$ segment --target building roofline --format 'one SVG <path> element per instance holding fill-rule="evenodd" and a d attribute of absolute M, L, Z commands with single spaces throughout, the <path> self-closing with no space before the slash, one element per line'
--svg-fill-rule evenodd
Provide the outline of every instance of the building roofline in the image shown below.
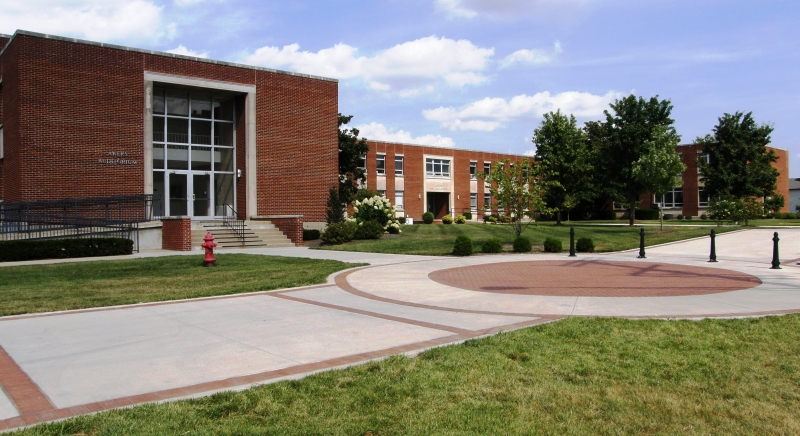
<path fill-rule="evenodd" d="M 397 142 L 374 139 L 364 138 L 359 139 L 366 139 L 367 142 L 379 142 L 385 144 L 419 147 L 424 147 L 440 149 L 445 150 L 462 151 L 480 153 L 485 153 L 502 154 L 530 158 L 534 157 L 520 154 L 491 151 L 470 149 L 451 147 L 447 147 L 431 145 L 417 144 Z"/>
<path fill-rule="evenodd" d="M 224 61 L 189 56 L 169 53 L 158 51 L 92 41 L 46 34 L 22 30 L 18 30 L 11 36 L 0 34 L 0 36 L 11 38 L 6 45 L 0 52 L 0 57 L 4 53 L 6 49 L 17 36 L 21 35 L 55 40 L 75 43 L 95 46 L 126 51 L 187 60 L 239 68 L 283 74 L 339 83 L 338 79 L 293 72 Z"/>
<path fill-rule="evenodd" d="M 776 147 L 772 145 L 767 145 L 766 147 L 770 149 L 779 150 L 784 151 L 788 153 L 788 149 L 787 149 Z M 685 147 L 698 145 L 702 145 L 703 144 L 695 143 L 689 143 L 685 144 L 679 144 L 678 147 Z"/>

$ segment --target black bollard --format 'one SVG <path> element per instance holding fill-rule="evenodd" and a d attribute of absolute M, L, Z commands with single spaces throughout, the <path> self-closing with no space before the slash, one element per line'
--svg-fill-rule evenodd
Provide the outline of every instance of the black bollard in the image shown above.
<path fill-rule="evenodd" d="M 773 243 L 774 241 L 773 250 L 773 254 L 772 265 L 771 269 L 783 269 L 780 267 L 779 254 L 779 241 L 778 232 L 774 232 Z"/>
<path fill-rule="evenodd" d="M 646 258 L 645 253 L 645 232 L 644 227 L 640 228 L 640 247 L 639 254 L 637 258 L 641 259 Z"/>
<path fill-rule="evenodd" d="M 711 228 L 711 235 L 710 233 L 711 243 L 710 254 L 710 258 L 708 262 L 717 262 L 716 256 L 715 239 L 715 230 Z"/>
<path fill-rule="evenodd" d="M 574 240 L 574 236 L 575 232 L 574 231 L 574 227 L 570 227 L 570 244 L 569 257 L 576 257 L 575 247 Z"/>

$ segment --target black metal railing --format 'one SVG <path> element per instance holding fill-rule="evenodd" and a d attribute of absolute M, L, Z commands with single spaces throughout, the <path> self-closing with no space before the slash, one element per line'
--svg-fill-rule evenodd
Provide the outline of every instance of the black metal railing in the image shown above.
<path fill-rule="evenodd" d="M 229 228 L 240 241 L 243 247 L 245 243 L 245 221 L 239 218 L 239 217 L 232 205 L 226 205 L 225 206 L 223 218 L 223 225 Z"/>
<path fill-rule="evenodd" d="M 0 203 L 0 240 L 85 238 L 98 237 L 118 237 L 130 239 L 134 242 L 134 250 L 139 251 L 139 223 L 153 220 L 153 194 L 141 194 L 137 195 L 79 198 L 22 202 L 10 202 Z"/>

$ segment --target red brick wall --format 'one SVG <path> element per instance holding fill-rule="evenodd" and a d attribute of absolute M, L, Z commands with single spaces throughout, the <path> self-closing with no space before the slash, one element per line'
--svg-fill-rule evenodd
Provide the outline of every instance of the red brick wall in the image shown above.
<path fill-rule="evenodd" d="M 297 246 L 303 246 L 303 216 L 290 216 L 288 217 L 269 217 L 269 221 L 274 225 L 292 241 Z"/>
<path fill-rule="evenodd" d="M 478 164 L 478 172 L 483 172 L 483 161 L 493 162 L 504 159 L 508 159 L 513 162 L 522 160 L 524 156 L 476 151 L 382 142 L 378 141 L 369 141 L 369 151 L 367 157 L 367 187 L 373 190 L 377 189 L 376 162 L 377 153 L 386 153 L 386 196 L 394 201 L 395 186 L 394 165 L 394 157 L 398 154 L 404 154 L 404 193 L 405 208 L 403 212 L 416 220 L 421 220 L 426 202 L 424 188 L 425 172 L 423 155 L 432 155 L 451 156 L 451 176 L 454 188 L 452 202 L 454 208 L 453 213 L 461 213 L 470 209 L 470 183 L 469 166 L 470 160 L 476 160 Z M 483 183 L 478 180 L 478 205 L 479 211 L 483 206 Z"/>
<path fill-rule="evenodd" d="M 327 189 L 336 183 L 338 139 L 337 128 L 338 86 L 336 82 L 267 71 L 223 65 L 18 34 L 2 56 L 4 120 L 9 158 L 4 161 L 5 200 L 12 201 L 142 193 L 144 189 L 143 162 L 143 73 L 147 71 L 256 85 L 256 156 L 258 215 L 303 214 L 310 221 L 324 221 Z M 241 98 L 237 134 L 237 165 L 243 173 L 237 184 L 238 209 L 244 213 L 246 169 L 244 162 L 244 133 L 246 129 Z M 135 165 L 104 165 L 97 161 L 110 151 L 128 153 L 128 159 L 138 161 Z"/>
<path fill-rule="evenodd" d="M 162 249 L 180 251 L 191 251 L 191 219 L 188 217 L 178 217 L 174 218 L 162 218 Z"/>

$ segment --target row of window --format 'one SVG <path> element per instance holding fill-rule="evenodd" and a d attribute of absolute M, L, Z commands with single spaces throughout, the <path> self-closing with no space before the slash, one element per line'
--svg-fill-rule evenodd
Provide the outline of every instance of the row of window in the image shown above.
<path fill-rule="evenodd" d="M 394 202 L 396 209 L 400 211 L 404 210 L 404 191 L 395 191 L 395 197 Z M 477 201 L 478 199 L 478 193 L 470 193 L 470 209 L 473 211 L 477 211 L 478 207 Z M 484 204 L 486 208 L 491 208 L 492 201 L 490 193 L 484 193 Z M 378 190 L 377 192 L 379 195 L 386 196 L 386 190 Z M 504 211 L 503 210 L 502 205 L 498 203 L 497 205 L 500 212 Z"/>
<path fill-rule="evenodd" d="M 450 159 L 426 158 L 426 173 L 427 177 L 436 178 L 450 178 Z M 376 159 L 376 175 L 386 175 L 386 154 L 377 154 Z M 400 155 L 395 155 L 395 176 L 404 176 L 404 156 Z M 470 179 L 476 179 L 477 169 L 477 161 L 470 161 Z M 366 173 L 366 154 L 360 154 L 359 168 Z M 484 167 L 483 172 L 489 175 L 491 162 L 484 162 Z"/>
<path fill-rule="evenodd" d="M 675 208 L 683 206 L 683 187 L 674 187 L 672 190 L 660 196 L 656 196 L 656 203 L 660 203 L 662 208 Z M 701 186 L 698 191 L 699 199 L 698 203 L 699 207 L 707 207 L 709 202 L 709 197 L 705 190 L 705 188 Z"/>

